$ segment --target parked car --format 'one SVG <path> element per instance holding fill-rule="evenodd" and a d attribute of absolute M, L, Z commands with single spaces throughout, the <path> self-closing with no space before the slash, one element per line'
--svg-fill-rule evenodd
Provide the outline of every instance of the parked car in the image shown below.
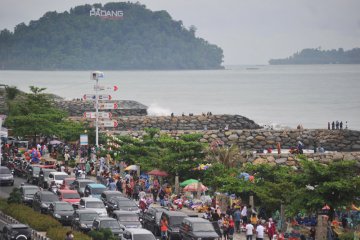
<path fill-rule="evenodd" d="M 51 215 L 61 223 L 64 225 L 71 225 L 72 219 L 74 213 L 74 209 L 70 203 L 66 202 L 57 201 L 50 204 L 49 209 L 49 214 Z"/>
<path fill-rule="evenodd" d="M 113 191 L 107 190 L 103 192 L 102 191 L 100 198 L 104 203 L 106 207 L 108 202 L 111 198 L 116 197 L 124 197 L 123 193 L 118 191 Z"/>
<path fill-rule="evenodd" d="M 70 189 L 73 190 L 79 191 L 78 192 L 81 197 L 84 197 L 84 191 L 87 184 L 96 183 L 92 180 L 88 179 L 79 179 L 75 180 L 70 186 Z"/>
<path fill-rule="evenodd" d="M 202 239 L 212 240 L 219 239 L 220 237 L 215 230 L 212 223 L 207 220 L 202 218 L 192 217 L 187 217 L 183 219 L 180 229 L 180 233 L 181 239 L 185 240 Z"/>
<path fill-rule="evenodd" d="M 100 199 L 101 194 L 106 190 L 106 186 L 105 186 L 102 184 L 95 183 L 91 183 L 86 185 L 84 191 L 85 197 L 94 197 Z"/>
<path fill-rule="evenodd" d="M 114 211 L 111 215 L 112 218 L 116 219 L 119 223 L 127 228 L 142 228 L 141 222 L 140 222 L 138 214 L 129 211 L 117 210 L 118 211 Z"/>
<path fill-rule="evenodd" d="M 54 202 L 59 201 L 57 195 L 52 192 L 48 191 L 39 191 L 35 193 L 33 201 L 32 206 L 35 211 L 39 211 L 42 213 L 47 213 L 49 209 L 50 204 Z"/>
<path fill-rule="evenodd" d="M 91 230 L 94 219 L 95 219 L 98 217 L 98 213 L 96 211 L 92 210 L 91 210 L 80 209 L 75 211 L 72 220 L 72 227 L 75 231 L 76 230 L 84 232 L 87 232 Z"/>
<path fill-rule="evenodd" d="M 14 178 L 12 172 L 9 170 L 10 169 L 4 166 L 0 166 L 0 185 L 5 184 L 12 186 L 14 185 Z"/>
<path fill-rule="evenodd" d="M 125 227 L 121 226 L 118 221 L 112 218 L 108 217 L 98 217 L 100 218 L 96 218 L 93 222 L 92 229 L 93 230 L 99 231 L 98 230 L 107 228 L 110 229 L 114 236 L 120 239 L 121 235 L 122 237 L 123 232 L 125 229 Z"/>
<path fill-rule="evenodd" d="M 45 189 L 49 188 L 49 184 L 48 186 L 49 181 L 49 177 L 50 173 L 54 171 L 54 169 L 49 169 L 41 168 L 39 175 L 39 177 L 38 186 L 43 188 Z"/>
<path fill-rule="evenodd" d="M 143 213 L 140 217 L 142 220 L 143 227 L 147 229 L 152 232 L 155 236 L 159 236 L 160 234 L 160 222 L 161 216 L 164 211 L 166 211 L 167 210 L 161 207 L 149 207 L 146 212 Z"/>
<path fill-rule="evenodd" d="M 79 204 L 80 200 L 80 196 L 77 191 L 73 190 L 67 190 L 61 189 L 60 191 L 59 189 L 57 193 L 60 201 L 67 202 L 71 204 Z"/>
<path fill-rule="evenodd" d="M 131 229 L 126 229 L 123 233 L 121 239 L 124 240 L 139 240 L 137 239 L 146 240 L 154 240 L 156 239 L 154 235 L 149 231 L 145 229 L 139 228 L 129 228 Z"/>
<path fill-rule="evenodd" d="M 14 240 L 12 239 L 21 240 L 31 240 L 31 231 L 30 227 L 24 224 L 5 224 L 5 225 L 1 230 L 0 239 L 7 240 Z"/>
<path fill-rule="evenodd" d="M 107 216 L 107 212 L 105 206 L 101 200 L 96 198 L 86 197 L 84 197 L 80 199 L 79 207 L 82 209 L 93 210 L 97 212 L 99 216 Z"/>
<path fill-rule="evenodd" d="M 180 234 L 179 232 L 183 219 L 189 216 L 185 214 L 185 213 L 177 211 L 167 211 L 167 210 L 162 213 L 161 218 L 165 217 L 168 223 L 168 230 L 167 234 L 169 239 L 180 239 Z"/>
<path fill-rule="evenodd" d="M 34 196 L 36 192 L 40 191 L 40 188 L 36 186 L 32 185 L 24 185 L 20 187 L 20 190 L 22 202 L 24 204 L 30 205 L 31 207 L 33 200 Z"/>
<path fill-rule="evenodd" d="M 138 206 L 134 201 L 124 197 L 112 197 L 108 202 L 107 209 L 109 213 L 111 213 L 116 210 L 121 210 L 132 211 L 138 214 L 140 213 L 140 210 Z"/>

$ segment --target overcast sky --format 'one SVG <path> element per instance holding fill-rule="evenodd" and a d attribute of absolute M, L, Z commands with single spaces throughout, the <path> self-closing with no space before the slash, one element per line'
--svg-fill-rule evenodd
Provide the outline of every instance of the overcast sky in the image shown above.
<path fill-rule="evenodd" d="M 320 46 L 324 49 L 340 48 L 349 49 L 360 46 L 360 0 L 141 0 L 140 2 L 152 10 L 167 10 L 175 20 L 182 20 L 186 27 L 193 25 L 197 27 L 197 35 L 219 46 L 224 50 L 225 64 L 266 64 L 270 58 L 286 57 L 303 48 L 316 48 Z M 86 3 L 105 3 L 110 1 L 96 0 L 0 0 L 0 29 L 7 28 L 11 30 L 18 24 L 22 22 L 28 24 L 30 20 L 38 20 L 46 11 L 55 11 L 62 12 L 68 10 L 72 7 Z"/>

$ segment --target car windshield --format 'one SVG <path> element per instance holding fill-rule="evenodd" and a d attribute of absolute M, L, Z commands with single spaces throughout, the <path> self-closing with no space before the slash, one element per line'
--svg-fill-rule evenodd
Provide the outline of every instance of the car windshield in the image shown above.
<path fill-rule="evenodd" d="M 151 234 L 133 234 L 133 239 L 136 240 L 155 240 L 155 237 Z"/>
<path fill-rule="evenodd" d="M 119 221 L 124 222 L 135 222 L 139 221 L 138 216 L 136 215 L 120 215 L 119 217 Z"/>
<path fill-rule="evenodd" d="M 118 206 L 122 208 L 135 208 L 133 207 L 137 208 L 138 207 L 135 202 L 131 201 L 118 201 Z"/>
<path fill-rule="evenodd" d="M 174 216 L 170 217 L 170 220 L 169 225 L 174 226 L 180 226 L 182 222 L 182 220 L 185 218 L 182 216 Z"/>
<path fill-rule="evenodd" d="M 92 194 L 100 194 L 106 190 L 106 188 L 92 188 L 91 190 Z"/>
<path fill-rule="evenodd" d="M 56 206 L 56 210 L 59 211 L 73 211 L 73 207 L 69 204 L 57 204 Z"/>
<path fill-rule="evenodd" d="M 67 175 L 55 175 L 54 178 L 56 180 L 63 180 L 69 176 Z"/>
<path fill-rule="evenodd" d="M 35 174 L 39 174 L 41 169 L 39 168 L 41 167 L 33 167 L 33 173 Z"/>
<path fill-rule="evenodd" d="M 207 223 L 199 223 L 193 224 L 193 231 L 196 232 L 211 232 L 215 231 L 211 223 L 209 222 L 205 222 Z"/>
<path fill-rule="evenodd" d="M 10 170 L 6 168 L 1 168 L 0 170 L 0 174 L 11 174 Z"/>
<path fill-rule="evenodd" d="M 101 220 L 100 227 L 101 228 L 105 228 L 116 229 L 120 229 L 120 227 L 119 223 L 115 220 L 103 220 L 102 222 Z"/>
<path fill-rule="evenodd" d="M 64 193 L 63 196 L 64 199 L 80 199 L 80 195 L 77 193 Z"/>
<path fill-rule="evenodd" d="M 52 194 L 47 194 L 45 195 L 46 194 L 42 195 L 41 199 L 43 200 L 41 201 L 49 202 L 53 202 L 58 201 L 58 199 L 56 195 Z"/>
<path fill-rule="evenodd" d="M 33 195 L 38 191 L 40 190 L 36 188 L 30 188 L 28 189 L 24 189 L 24 194 L 27 195 Z"/>
<path fill-rule="evenodd" d="M 86 204 L 86 208 L 105 208 L 104 204 L 102 203 L 104 202 L 87 202 Z"/>
<path fill-rule="evenodd" d="M 80 182 L 80 188 L 85 188 L 86 185 L 94 182 L 90 181 L 86 181 L 88 182 Z"/>
<path fill-rule="evenodd" d="M 80 220 L 83 221 L 93 221 L 97 216 L 98 218 L 98 214 L 96 213 L 84 213 L 80 215 Z"/>

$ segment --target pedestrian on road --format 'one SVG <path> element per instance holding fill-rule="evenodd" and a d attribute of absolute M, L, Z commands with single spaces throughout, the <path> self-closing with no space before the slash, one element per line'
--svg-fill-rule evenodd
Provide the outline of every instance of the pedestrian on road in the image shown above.
<path fill-rule="evenodd" d="M 235 225 L 235 229 L 237 233 L 240 233 L 240 228 L 241 216 L 241 212 L 239 208 L 236 208 L 236 209 L 233 216 L 234 216 Z"/>
<path fill-rule="evenodd" d="M 274 235 L 276 231 L 275 223 L 273 222 L 272 218 L 269 218 L 269 220 L 266 226 L 266 230 L 269 238 L 269 240 L 272 240 Z"/>
<path fill-rule="evenodd" d="M 246 240 L 252 240 L 252 239 L 254 232 L 254 226 L 250 223 L 252 222 L 248 221 L 245 227 L 246 231 Z"/>
<path fill-rule="evenodd" d="M 261 224 L 263 223 L 259 223 L 257 227 L 256 228 L 256 240 L 263 240 L 264 238 L 264 233 L 265 229 L 263 225 Z"/>
<path fill-rule="evenodd" d="M 230 216 L 229 219 L 229 227 L 228 232 L 229 240 L 233 240 L 233 237 L 235 228 L 235 224 L 232 216 Z"/>

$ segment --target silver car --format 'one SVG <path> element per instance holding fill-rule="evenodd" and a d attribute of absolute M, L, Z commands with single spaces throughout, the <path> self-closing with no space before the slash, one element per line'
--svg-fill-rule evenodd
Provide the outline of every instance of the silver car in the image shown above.
<path fill-rule="evenodd" d="M 14 185 L 14 178 L 11 172 L 7 167 L 1 166 L 0 169 L 0 185 L 5 184 L 12 186 Z"/>

